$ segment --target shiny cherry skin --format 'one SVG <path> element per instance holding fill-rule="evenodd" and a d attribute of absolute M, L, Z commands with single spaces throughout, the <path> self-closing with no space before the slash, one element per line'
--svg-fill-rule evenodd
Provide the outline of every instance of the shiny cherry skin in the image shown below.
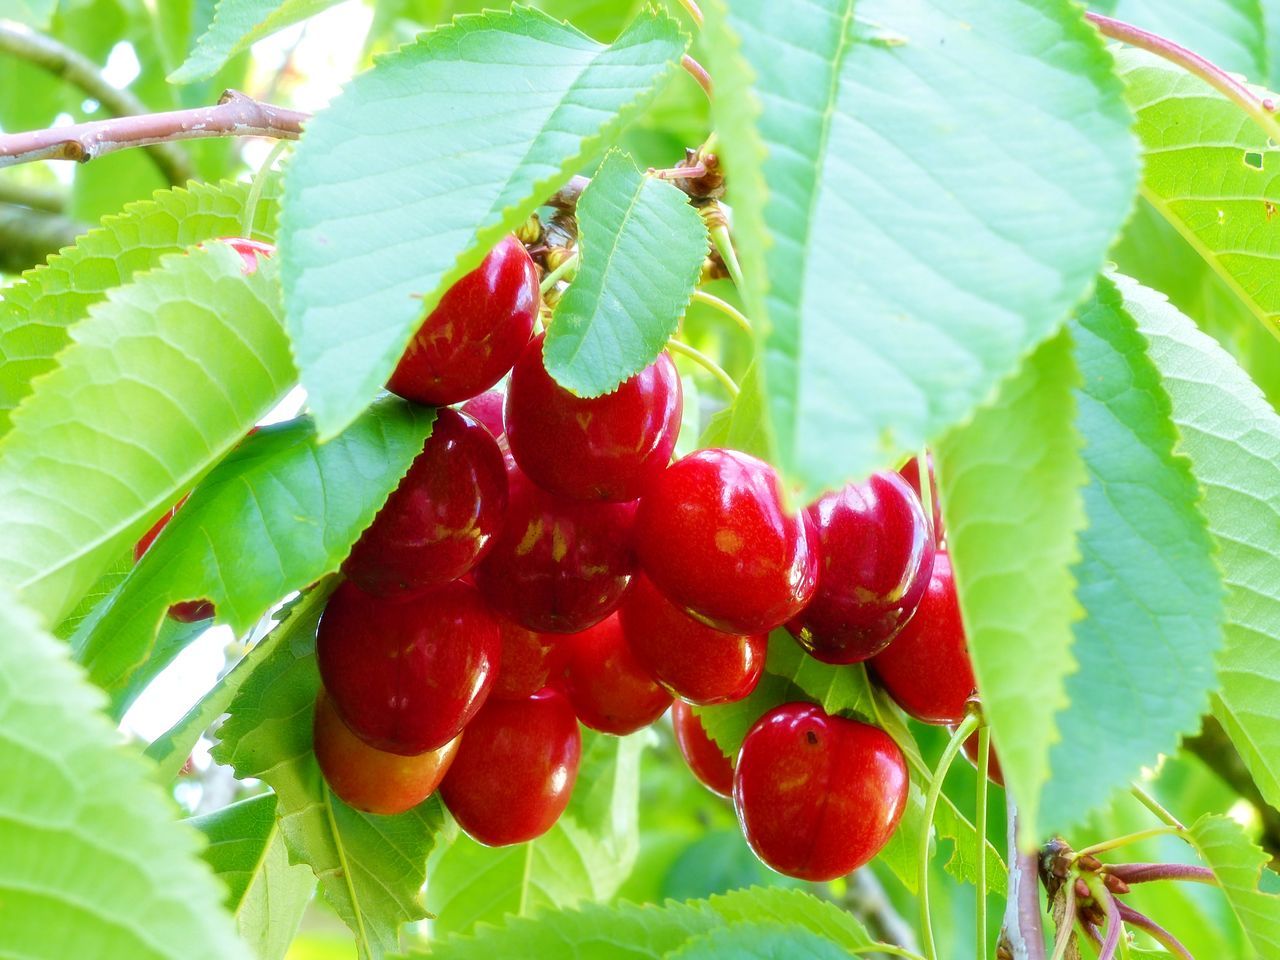
<path fill-rule="evenodd" d="M 386 386 L 390 391 L 408 400 L 429 405 L 453 404 L 473 397 L 493 386 L 510 370 L 528 343 L 540 305 L 539 280 L 534 262 L 518 239 L 509 235 L 497 244 L 477 269 L 459 279 L 446 293 L 412 338 Z"/>
<path fill-rule="evenodd" d="M 513 369 L 504 408 L 504 420 L 511 450 L 518 465 L 533 482 L 551 492 L 574 499 L 625 502 L 642 496 L 670 462 L 681 423 L 682 393 L 680 378 L 669 355 L 665 353 L 610 393 L 594 398 L 580 398 L 558 384 L 544 368 L 542 334 L 532 340 Z"/>
<path fill-rule="evenodd" d="M 208 600 L 179 601 L 168 608 L 168 616 L 175 621 L 188 624 L 210 619 L 215 615 L 214 605 Z M 184 495 L 177 503 L 162 515 L 156 522 L 140 539 L 134 547 L 133 554 L 135 564 L 140 560 L 161 532 L 187 500 L 189 495 Z"/>
<path fill-rule="evenodd" d="M 349 806 L 368 813 L 390 815 L 402 813 L 420 804 L 436 790 L 453 760 L 461 739 L 457 736 L 439 749 L 414 756 L 404 756 L 378 750 L 370 746 L 349 730 L 322 690 L 317 699 L 314 720 L 314 750 L 321 771 L 333 792 Z"/>
<path fill-rule="evenodd" d="M 343 564 L 343 573 L 366 592 L 389 598 L 403 597 L 466 575 L 490 548 L 503 524 L 507 503 L 507 475 L 502 452 L 490 432 L 472 417 L 455 410 L 441 407 L 423 449 Z"/>
<path fill-rule="evenodd" d="M 733 763 L 707 734 L 700 720 L 689 704 L 678 700 L 672 707 L 672 724 L 678 748 L 696 779 L 708 789 L 720 796 L 730 798 L 732 794 L 734 768 Z"/>
<path fill-rule="evenodd" d="M 818 660 L 835 665 L 864 661 L 886 647 L 913 615 L 927 587 L 936 549 L 919 500 L 898 473 L 876 473 L 864 483 L 851 484 L 824 496 L 807 509 L 818 535 L 819 573 L 817 591 L 803 610 L 786 626 L 801 646 Z"/>
<path fill-rule="evenodd" d="M 355 734 L 377 749 L 410 756 L 441 748 L 457 736 L 486 700 L 497 670 L 501 648 L 499 625 L 472 585 L 459 581 L 435 587 L 412 598 L 392 602 L 366 593 L 347 580 L 330 597 L 319 624 L 316 645 L 320 675 L 337 711 Z"/>
<path fill-rule="evenodd" d="M 487 428 L 496 440 L 502 443 L 505 438 L 505 427 L 503 415 L 505 396 L 500 390 L 492 389 L 472 398 L 461 405 L 461 410 L 478 421 Z"/>
<path fill-rule="evenodd" d="M 620 736 L 627 735 L 655 722 L 672 703 L 672 696 L 642 664 L 626 643 L 618 617 L 615 613 L 596 626 L 565 639 L 567 656 L 561 687 L 571 703 L 578 718 L 585 726 L 601 732 Z"/>
<path fill-rule="evenodd" d="M 547 493 L 530 482 L 517 467 L 509 471 L 510 493 L 506 522 L 490 553 L 478 565 L 474 574 L 477 585 L 493 609 L 528 629 L 539 632 L 576 633 L 599 622 L 615 610 L 629 584 L 633 571 L 632 529 L 636 504 L 592 503 L 571 500 Z"/>
<path fill-rule="evenodd" d="M 928 453 L 927 457 L 932 501 L 933 526 L 935 543 L 942 544 L 945 540 L 945 534 L 942 517 L 941 507 L 932 453 Z M 909 484 L 918 497 L 922 495 L 917 458 L 912 457 L 897 471 Z"/>
<path fill-rule="evenodd" d="M 713 448 L 696 451 L 670 466 L 642 499 L 636 521 L 636 545 L 640 565 L 659 590 L 692 616 L 721 631 L 743 634 L 766 632 L 792 619 L 813 596 L 819 571 L 815 535 L 805 514 L 790 516 L 783 511 L 778 476 L 772 467 L 753 456 L 730 450 Z"/>
<path fill-rule="evenodd" d="M 527 698 L 543 688 L 562 672 L 566 655 L 565 636 L 531 631 L 495 613 L 501 632 L 501 649 L 500 666 L 490 694 L 491 698 L 514 700 Z"/>
<path fill-rule="evenodd" d="M 490 700 L 468 726 L 458 753 L 440 788 L 443 801 L 461 828 L 472 838 L 490 847 L 526 842 L 542 835 L 555 824 L 570 800 L 581 757 L 581 735 L 572 708 L 561 692 L 549 687 L 524 700 Z"/>
<path fill-rule="evenodd" d="M 994 784 L 1001 787 L 1005 786 L 1001 767 L 993 743 L 988 748 L 988 780 Z M 963 751 L 966 757 L 976 769 L 978 765 L 979 749 L 979 736 L 977 730 L 966 739 L 962 746 Z M 954 734 L 955 727 L 949 725 L 949 730 Z"/>
<path fill-rule="evenodd" d="M 909 781 L 905 761 L 900 749 L 882 729 L 825 713 L 817 704 L 788 702 L 761 716 L 745 737 L 735 766 L 733 796 L 738 818 L 748 845 L 765 864 L 784 875 L 815 882 L 832 881 L 867 863 L 884 847 L 896 828 L 906 804 Z"/>
<path fill-rule="evenodd" d="M 269 257 L 274 254 L 275 248 L 272 244 L 241 237 L 226 237 L 219 240 L 230 246 L 241 256 L 243 263 L 242 272 L 247 275 L 255 273 L 258 268 L 258 257 Z"/>
<path fill-rule="evenodd" d="M 870 661 L 876 677 L 902 709 L 917 719 L 930 724 L 957 724 L 964 718 L 968 700 L 976 693 L 976 684 L 968 649 L 949 554 L 940 551 L 936 557 L 927 591 L 914 616 L 889 646 Z"/>
<path fill-rule="evenodd" d="M 627 644 L 637 659 L 671 693 L 691 703 L 705 705 L 730 702 L 744 698 L 753 691 L 763 671 L 767 653 L 768 634 L 728 634 L 698 622 L 666 599 L 643 573 L 637 573 L 618 611 L 621 628 Z"/>

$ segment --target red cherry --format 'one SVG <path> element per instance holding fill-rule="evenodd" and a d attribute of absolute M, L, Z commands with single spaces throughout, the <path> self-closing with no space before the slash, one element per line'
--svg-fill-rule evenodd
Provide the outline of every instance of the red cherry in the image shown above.
<path fill-rule="evenodd" d="M 257 271 L 259 257 L 268 257 L 274 254 L 275 248 L 272 244 L 241 237 L 224 237 L 219 240 L 232 247 L 241 257 L 243 262 L 242 270 L 245 275 L 253 274 Z"/>
<path fill-rule="evenodd" d="M 314 749 L 322 774 L 334 793 L 349 806 L 368 813 L 388 815 L 403 813 L 425 800 L 439 785 L 453 760 L 461 739 L 457 736 L 439 749 L 410 757 L 381 751 L 371 747 L 352 733 L 339 716 L 330 699 L 321 691 L 317 699 L 314 720 Z"/>
<path fill-rule="evenodd" d="M 729 633 L 767 632 L 795 616 L 814 593 L 818 570 L 815 536 L 805 515 L 789 516 L 783 511 L 777 474 L 768 464 L 747 454 L 721 448 L 695 451 L 669 467 L 642 500 L 636 520 L 636 544 L 641 567 L 667 597 L 700 621 Z"/>
<path fill-rule="evenodd" d="M 928 453 L 927 458 L 929 473 L 932 508 L 934 537 L 935 542 L 939 544 L 944 543 L 945 535 L 933 457 L 932 453 Z M 917 458 L 912 457 L 897 471 L 908 483 L 919 497 L 922 493 L 919 477 L 919 470 Z"/>
<path fill-rule="evenodd" d="M 974 695 L 976 687 L 949 556 L 945 551 L 936 555 L 928 588 L 914 616 L 891 643 L 871 661 L 876 676 L 900 707 L 915 718 L 930 724 L 958 724 L 964 717 L 969 699 Z"/>
<path fill-rule="evenodd" d="M 996 785 L 1001 787 L 1005 786 L 1001 767 L 992 742 L 988 749 L 988 779 Z M 962 746 L 963 752 L 976 769 L 978 765 L 979 747 L 979 736 L 977 730 L 966 739 Z M 948 729 L 954 734 L 955 727 L 949 725 Z"/>
<path fill-rule="evenodd" d="M 531 340 L 512 372 L 503 416 L 514 460 L 532 481 L 548 491 L 576 499 L 624 502 L 641 497 L 670 461 L 679 430 L 682 410 L 682 388 L 674 363 L 664 351 L 656 361 L 606 395 L 593 398 L 579 398 L 558 384 L 547 371 L 543 359 L 543 334 Z"/>
<path fill-rule="evenodd" d="M 543 688 L 563 669 L 565 638 L 561 635 L 531 631 L 499 615 L 495 615 L 501 631 L 501 649 L 500 666 L 489 697 L 512 700 L 527 698 Z"/>
<path fill-rule="evenodd" d="M 493 547 L 475 570 L 475 582 L 493 608 L 526 628 L 540 632 L 575 633 L 598 623 L 616 608 L 631 579 L 634 563 L 630 540 L 636 504 L 588 503 L 558 497 L 535 486 L 517 469 L 509 470 L 510 494 L 506 522 Z"/>
<path fill-rule="evenodd" d="M 491 547 L 503 523 L 507 502 L 507 478 L 502 452 L 488 430 L 470 416 L 442 407 L 423 449 L 343 564 L 343 572 L 366 592 L 385 597 L 403 596 L 458 578 L 469 572 Z"/>
<path fill-rule="evenodd" d="M 468 726 L 461 748 L 440 789 L 447 808 L 464 831 L 479 843 L 496 846 L 525 842 L 542 835 L 555 824 L 570 800 L 581 756 L 581 735 L 572 709 L 562 694 L 550 687 L 520 701 L 490 700 Z"/>
<path fill-rule="evenodd" d="M 391 392 L 411 401 L 432 405 L 452 404 L 476 396 L 495 384 L 511 369 L 529 340 L 540 305 L 539 280 L 534 263 L 519 240 L 509 235 L 499 242 L 476 269 L 453 284 L 415 334 L 386 385 Z"/>
<path fill-rule="evenodd" d="M 801 646 L 818 660 L 836 665 L 864 661 L 885 647 L 912 616 L 926 589 L 935 551 L 920 502 L 899 474 L 877 473 L 864 483 L 850 484 L 819 499 L 807 509 L 818 538 L 820 562 L 818 588 L 811 602 L 786 626 Z"/>
<path fill-rule="evenodd" d="M 632 733 L 656 721 L 672 703 L 672 697 L 640 662 L 626 643 L 616 613 L 592 628 L 564 639 L 568 656 L 562 687 L 580 721 L 591 729 L 620 736 Z"/>
<path fill-rule="evenodd" d="M 736 763 L 733 793 L 735 807 L 746 841 L 765 864 L 785 875 L 816 882 L 829 881 L 847 874 L 871 860 L 891 838 L 905 808 L 909 781 L 905 761 L 897 744 L 880 728 L 825 713 L 819 706 L 806 703 L 789 703 L 778 707 L 761 717 L 746 735 Z"/>
<path fill-rule="evenodd" d="M 683 757 L 697 780 L 714 793 L 726 798 L 731 797 L 733 784 L 733 763 L 707 734 L 700 720 L 691 707 L 682 701 L 677 700 L 672 707 L 672 723 L 677 744 Z"/>
<path fill-rule="evenodd" d="M 494 389 L 475 396 L 461 405 L 461 411 L 481 422 L 501 444 L 505 436 L 505 428 L 503 416 L 504 394 L 499 390 Z"/>
<path fill-rule="evenodd" d="M 645 575 L 637 573 L 618 613 L 623 635 L 636 658 L 673 694 L 695 704 L 716 704 L 742 699 L 753 691 L 764 669 L 768 642 L 767 634 L 731 634 L 716 630 L 690 617 L 664 597 Z"/>
<path fill-rule="evenodd" d="M 213 618 L 215 614 L 214 604 L 207 600 L 179 601 L 168 608 L 168 616 L 175 621 L 183 623 L 194 623 Z M 189 497 L 187 493 L 176 504 L 163 514 L 135 545 L 133 555 L 135 564 L 139 561 L 162 531 Z"/>
<path fill-rule="evenodd" d="M 334 705 L 353 732 L 378 749 L 409 756 L 440 748 L 457 736 L 487 698 L 497 668 L 501 646 L 498 624 L 473 587 L 460 581 L 441 585 L 412 598 L 394 602 L 368 595 L 348 580 L 331 595 L 319 624 L 316 647 L 320 674 Z"/>

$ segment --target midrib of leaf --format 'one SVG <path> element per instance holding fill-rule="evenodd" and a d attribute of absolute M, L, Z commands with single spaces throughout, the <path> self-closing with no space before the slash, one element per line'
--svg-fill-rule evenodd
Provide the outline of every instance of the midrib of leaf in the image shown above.
<path fill-rule="evenodd" d="M 364 918 L 359 899 L 356 893 L 342 837 L 333 814 L 331 798 L 332 794 L 328 783 L 321 777 L 321 787 L 326 817 L 333 839 L 335 849 L 343 875 L 344 883 L 348 891 L 357 925 L 356 934 L 362 958 L 373 956 L 365 927 Z"/>

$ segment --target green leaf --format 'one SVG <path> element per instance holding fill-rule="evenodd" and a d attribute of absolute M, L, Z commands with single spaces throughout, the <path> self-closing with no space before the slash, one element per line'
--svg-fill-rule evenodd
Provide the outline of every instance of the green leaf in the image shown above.
<path fill-rule="evenodd" d="M 1207 866 L 1214 872 L 1235 914 L 1260 957 L 1280 956 L 1280 896 L 1273 892 L 1264 892 L 1260 887 L 1265 877 L 1269 877 L 1273 886 L 1278 879 L 1265 868 L 1271 857 L 1252 842 L 1239 824 L 1225 816 L 1204 815 L 1189 830 L 1190 838 Z"/>
<path fill-rule="evenodd" d="M 54 960 L 91 954 L 106 957 L 144 957 L 169 960 L 237 960 L 249 957 L 221 906 L 222 892 L 205 865 L 198 862 L 199 834 L 174 820 L 176 809 L 152 778 L 151 767 L 121 743 L 115 729 L 100 712 L 104 697 L 68 659 L 65 646 L 41 630 L 36 618 L 6 596 L 0 597 L 0 792 L 0 920 L 5 954 Z"/>
<path fill-rule="evenodd" d="M 37 29 L 43 29 L 47 27 L 57 7 L 57 0 L 0 0 L 0 17 L 13 20 Z"/>
<path fill-rule="evenodd" d="M 698 282 L 707 250 L 706 226 L 683 192 L 668 182 L 642 174 L 626 154 L 611 150 L 577 205 L 581 257 L 576 276 L 557 307 L 543 347 L 547 370 L 563 387 L 582 397 L 606 394 L 654 361 L 674 333 Z"/>
<path fill-rule="evenodd" d="M 1273 282 L 1275 260 L 1280 257 L 1280 238 L 1271 224 L 1280 200 L 1280 180 L 1275 176 L 1280 154 L 1268 141 L 1267 133 L 1239 108 L 1199 79 L 1166 61 L 1139 50 L 1123 49 L 1117 53 L 1118 72 L 1126 84 L 1126 95 L 1138 119 L 1137 129 L 1145 152 L 1142 195 L 1189 241 L 1263 324 L 1280 336 L 1280 290 Z"/>
<path fill-rule="evenodd" d="M 479 923 L 497 923 L 509 916 L 527 916 L 539 910 L 569 907 L 584 901 L 608 901 L 630 874 L 639 846 L 637 823 L 640 757 L 649 737 L 648 733 L 619 738 L 584 731 L 584 752 L 571 804 L 550 832 L 529 843 L 498 848 L 486 848 L 462 834 L 434 857 L 428 871 L 427 909 L 436 916 L 432 926 L 435 936 L 471 932 Z"/>
<path fill-rule="evenodd" d="M 699 447 L 724 447 L 742 451 L 763 458 L 769 457 L 769 443 L 764 391 L 758 363 L 752 363 L 739 383 L 740 395 L 729 405 L 712 416 L 699 442 Z"/>
<path fill-rule="evenodd" d="M 64 249 L 45 264 L 25 273 L 22 280 L 6 288 L 0 303 L 0 436 L 8 430 L 13 409 L 30 393 L 32 380 L 55 367 L 55 358 L 71 341 L 69 328 L 85 317 L 91 305 L 105 298 L 108 290 L 128 283 L 134 275 L 158 266 L 161 256 L 212 238 L 240 235 L 247 185 L 226 182 L 216 185 L 192 183 L 189 188 L 159 191 L 149 200 L 129 204 L 121 214 L 104 218 L 102 225 L 80 237 L 75 246 Z M 255 212 L 255 237 L 271 237 L 278 206 L 279 183 L 272 177 Z"/>
<path fill-rule="evenodd" d="M 1074 421 L 1077 373 L 1066 331 L 1038 348 L 1016 377 L 1004 383 L 996 400 L 936 447 L 936 457 L 948 539 L 974 673 L 1008 788 L 1016 798 L 1028 836 L 1035 836 L 1040 793 L 1050 774 L 1050 748 L 1057 738 L 1056 714 L 1067 705 L 1064 680 L 1075 666 L 1071 653 L 1072 623 L 1079 615 L 1071 567 L 1079 558 L 1075 537 L 1085 523 L 1081 490 L 1086 478 Z"/>
<path fill-rule="evenodd" d="M 1274 806 L 1280 806 L 1280 661 L 1274 653 L 1280 630 L 1280 434 L 1280 417 L 1229 354 L 1155 293 L 1124 279 L 1117 279 L 1128 311 L 1149 343 L 1149 353 L 1163 379 L 1181 435 L 1179 451 L 1187 455 L 1204 494 L 1202 508 L 1219 551 L 1219 558 L 1228 590 L 1226 644 L 1218 659 L 1219 691 L 1213 710 L 1240 752 L 1264 797 Z"/>
<path fill-rule="evenodd" d="M 235 55 L 247 49 L 257 41 L 333 6 L 341 0 L 218 0 L 213 19 L 181 66 L 170 74 L 169 81 L 173 83 L 187 83 L 212 77 Z"/>
<path fill-rule="evenodd" d="M 517 6 L 510 11 L 460 18 L 377 62 L 310 122 L 287 173 L 281 250 L 289 327 L 302 376 L 323 440 L 339 432 L 382 386 L 425 313 L 454 281 L 476 266 L 488 250 L 609 142 L 674 69 L 686 43 L 673 19 L 654 13 L 643 14 L 612 46 L 604 46 L 536 11 Z"/>
<path fill-rule="evenodd" d="M 1260 83 L 1266 83 L 1268 57 L 1266 29 L 1260 0 L 1197 0 L 1193 3 L 1167 3 L 1162 0 L 1114 0 L 1109 3 L 1092 5 L 1106 8 L 1107 14 L 1184 45 L 1226 70 L 1245 75 Z"/>
<path fill-rule="evenodd" d="M 290 864 L 276 817 L 276 797 L 272 794 L 262 794 L 187 821 L 209 838 L 203 857 L 228 889 L 224 905 L 234 915 L 241 938 L 252 950 L 257 960 L 281 960 L 287 952 L 315 889 L 315 876 L 304 866 Z"/>
<path fill-rule="evenodd" d="M 111 292 L 72 331 L 73 343 L 60 354 L 58 368 L 47 374 L 14 414 L 11 431 L 0 440 L 0 580 L 10 583 L 51 623 L 58 623 L 99 577 L 148 527 L 248 432 L 295 380 L 279 312 L 279 293 L 272 259 L 264 260 L 254 274 L 244 277 L 240 255 L 223 243 L 205 249 L 163 259 L 162 266 Z"/>
<path fill-rule="evenodd" d="M 1100 277 L 1094 299 L 1080 309 L 1071 327 L 1081 387 L 1077 390 L 1077 427 L 1085 441 L 1082 454 L 1090 478 L 1083 495 L 1088 523 L 1079 540 L 1082 559 L 1073 571 L 1078 584 L 1076 594 L 1087 615 L 1075 625 L 1073 653 L 1079 669 L 1065 681 L 1070 707 L 1057 715 L 1060 738 L 1050 753 L 1051 778 L 1043 793 L 1041 822 L 1056 830 L 1079 824 L 1085 814 L 1165 754 L 1175 753 L 1180 737 L 1194 733 L 1209 705 L 1209 692 L 1216 684 L 1214 656 L 1221 645 L 1224 594 L 1204 516 L 1199 509 L 1200 492 L 1185 458 L 1173 455 L 1178 432 L 1171 421 L 1171 404 L 1114 282 Z"/>
<path fill-rule="evenodd" d="M 777 464 L 802 498 L 902 460 L 968 417 L 1087 292 L 1129 210 L 1137 177 L 1135 142 L 1110 56 L 1070 0 L 989 4 L 950 0 L 905 4 L 889 0 L 859 0 L 830 0 L 791 7 L 783 17 L 768 0 L 722 3 L 708 5 L 707 41 L 718 86 L 714 110 L 733 193 L 735 231 L 747 273 L 767 271 L 768 294 L 749 290 L 748 311 L 763 333 L 764 379 Z M 754 96 L 762 111 L 753 125 L 739 99 Z M 762 151 L 764 189 L 753 167 Z M 755 73 L 754 86 L 743 89 L 747 69 Z M 746 64 L 733 64 L 738 47 Z"/>
<path fill-rule="evenodd" d="M 281 829 L 293 862 L 307 863 L 319 878 L 322 894 L 355 934 L 360 957 L 377 959 L 398 946 L 400 925 L 426 916 L 420 900 L 426 860 L 444 823 L 443 807 L 435 796 L 403 815 L 379 816 L 357 812 L 332 795 L 324 781 L 312 752 L 312 712 L 320 681 L 314 655 L 314 631 L 303 628 L 320 613 L 318 602 L 309 612 L 299 611 L 289 638 L 260 661 L 231 704 L 213 755 L 218 762 L 232 765 L 238 778 L 256 777 L 268 784 L 276 792 Z"/>
<path fill-rule="evenodd" d="M 143 684 L 155 676 L 180 650 L 170 649 L 165 657 L 153 656 L 155 638 L 170 603 L 181 600 L 212 599 L 218 621 L 229 624 L 237 635 L 246 633 L 278 600 L 338 569 L 351 547 L 421 451 L 435 412 L 389 397 L 368 409 L 355 423 L 330 443 L 319 444 L 311 420 L 303 419 L 262 429 L 247 439 L 209 474 L 118 588 L 81 627 L 72 643 L 93 679 L 111 694 L 119 711 L 139 692 L 134 672 L 141 671 Z"/>
<path fill-rule="evenodd" d="M 716 929 L 691 939 L 678 949 L 667 953 L 667 960 L 721 960 L 730 956 L 741 960 L 848 960 L 850 954 L 831 941 L 803 929 L 776 923 L 749 922 Z"/>

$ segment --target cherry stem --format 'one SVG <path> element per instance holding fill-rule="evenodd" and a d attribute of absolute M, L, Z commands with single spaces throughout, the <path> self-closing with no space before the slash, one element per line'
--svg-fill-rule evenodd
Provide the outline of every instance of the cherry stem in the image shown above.
<path fill-rule="evenodd" d="M 1183 832 L 1180 828 L 1168 826 L 1151 828 L 1097 843 L 1076 851 L 1076 858 L 1091 854 L 1095 854 L 1158 836 L 1165 835 L 1182 836 Z"/>
<path fill-rule="evenodd" d="M 1166 808 L 1162 805 L 1147 791 L 1136 783 L 1132 783 L 1130 788 L 1132 795 L 1166 825 L 1180 830 L 1185 829 L 1184 825 Z"/>
<path fill-rule="evenodd" d="M 1098 960 L 1114 960 L 1123 934 L 1123 924 L 1116 899 L 1106 888 L 1101 879 L 1096 873 L 1088 872 L 1081 874 L 1094 900 L 1103 907 L 1106 918 L 1106 935 L 1099 952 Z"/>
<path fill-rule="evenodd" d="M 576 270 L 580 259 L 579 254 L 577 250 L 558 266 L 544 277 L 540 284 L 540 293 L 544 294 L 550 290 L 567 274 Z"/>
<path fill-rule="evenodd" d="M 1073 935 L 1076 921 L 1076 894 L 1074 877 L 1068 877 L 1065 886 L 1065 899 L 1061 925 L 1058 930 L 1053 952 L 1049 960 L 1063 960 Z"/>
<path fill-rule="evenodd" d="M 709 230 L 710 237 L 726 268 L 732 281 L 739 291 L 745 292 L 745 286 L 741 266 L 738 260 L 728 227 L 725 223 L 719 222 Z"/>
<path fill-rule="evenodd" d="M 256 211 L 269 174 L 275 163 L 288 147 L 290 142 L 286 140 L 281 140 L 274 146 L 257 171 L 253 179 L 246 199 L 242 223 L 242 236 L 252 239 Z"/>
<path fill-rule="evenodd" d="M 696 179 L 706 175 L 707 169 L 703 161 L 699 161 L 693 165 L 688 167 L 658 168 L 650 168 L 647 172 L 649 176 L 659 179 L 667 180 L 688 179 Z"/>
<path fill-rule="evenodd" d="M 920 928 L 925 957 L 929 960 L 937 960 L 937 950 L 931 922 L 929 899 L 929 882 L 930 842 L 934 817 L 945 779 L 951 765 L 966 740 L 978 727 L 980 720 L 976 713 L 970 712 L 957 727 L 939 760 L 931 781 L 927 797 L 918 855 L 918 873 Z M 975 828 L 981 837 L 983 829 L 975 824 Z M 980 848 L 978 856 L 982 857 L 986 852 Z"/>
<path fill-rule="evenodd" d="M 681 5 L 700 28 L 704 23 L 704 15 L 695 0 L 680 0 Z"/>
<path fill-rule="evenodd" d="M 750 320 L 740 311 L 730 303 L 705 291 L 698 289 L 692 294 L 692 300 L 714 308 L 734 321 L 741 330 L 750 335 L 754 332 Z"/>
<path fill-rule="evenodd" d="M 671 352 L 679 354 L 692 360 L 717 379 L 732 399 L 736 400 L 740 393 L 740 387 L 726 371 L 707 355 L 688 345 L 674 338 L 668 341 L 667 347 Z"/>
<path fill-rule="evenodd" d="M 975 828 L 980 836 L 985 836 L 986 830 L 988 799 L 988 779 L 990 736 L 990 728 L 984 723 L 978 727 L 978 761 L 975 812 Z M 976 924 L 977 958 L 985 958 L 987 954 L 987 880 L 985 851 L 980 846 L 976 866 L 977 901 L 976 906 Z M 926 516 L 931 518 L 931 508 L 927 508 Z"/>
<path fill-rule="evenodd" d="M 703 66 L 691 56 L 684 54 L 681 60 L 681 65 L 694 79 L 704 91 L 708 98 L 713 97 L 713 83 L 709 74 Z"/>
<path fill-rule="evenodd" d="M 1259 96 L 1245 84 L 1202 56 L 1168 39 L 1125 22 L 1087 11 L 1085 15 L 1105 36 L 1148 51 L 1174 63 L 1203 80 L 1245 110 L 1272 138 L 1280 140 L 1280 127 L 1274 115 L 1278 105 L 1272 98 Z"/>
<path fill-rule="evenodd" d="M 1172 863 L 1136 863 L 1107 864 L 1106 872 L 1130 884 L 1167 880 L 1194 882 L 1218 887 L 1218 881 L 1212 870 L 1204 866 Z"/>
<path fill-rule="evenodd" d="M 1168 952 L 1185 960 L 1194 960 L 1192 954 L 1175 936 L 1151 918 L 1121 902 L 1117 902 L 1118 911 L 1123 921 L 1144 931 L 1160 944 L 1165 947 Z"/>
<path fill-rule="evenodd" d="M 927 448 L 922 448 L 916 456 L 917 471 L 919 479 L 920 499 L 924 514 L 927 529 L 931 538 L 936 537 L 936 532 L 933 526 L 933 493 Z"/>

